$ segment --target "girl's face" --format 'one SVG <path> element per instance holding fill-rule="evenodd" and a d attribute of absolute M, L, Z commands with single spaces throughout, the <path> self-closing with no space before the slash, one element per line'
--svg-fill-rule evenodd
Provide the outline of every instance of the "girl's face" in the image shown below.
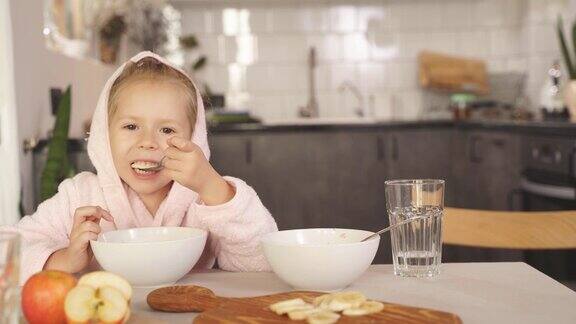
<path fill-rule="evenodd" d="M 164 156 L 164 150 L 168 147 L 167 140 L 172 137 L 177 136 L 187 139 L 191 138 L 192 131 L 187 113 L 188 105 L 187 98 L 180 89 L 166 82 L 140 81 L 127 86 L 118 97 L 116 112 L 112 115 L 109 124 L 109 131 L 112 154 L 115 167 L 121 179 L 126 183 L 138 194 L 147 195 L 169 189 L 172 181 L 160 171 L 145 171 L 141 170 L 159 163 Z"/>

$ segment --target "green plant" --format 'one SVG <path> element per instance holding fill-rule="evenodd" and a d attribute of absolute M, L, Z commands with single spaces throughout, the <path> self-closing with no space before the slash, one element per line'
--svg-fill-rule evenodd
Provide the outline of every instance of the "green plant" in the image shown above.
<path fill-rule="evenodd" d="M 71 108 L 71 88 L 69 85 L 60 99 L 59 103 L 52 137 L 49 139 L 47 159 L 44 169 L 41 176 L 40 194 L 41 202 L 53 196 L 57 191 L 59 183 L 65 178 L 73 176 L 75 172 L 69 160 L 68 151 L 68 137 Z"/>
<path fill-rule="evenodd" d="M 188 35 L 180 37 L 179 41 L 181 46 L 186 50 L 191 50 L 196 48 L 199 47 L 199 43 L 197 39 L 194 35 Z M 207 62 L 207 60 L 206 56 L 202 55 L 202 56 L 198 57 L 191 67 L 192 67 L 192 71 L 196 71 L 199 70 L 205 66 Z"/>
<path fill-rule="evenodd" d="M 572 48 L 574 51 L 575 56 L 573 61 L 567 44 L 563 29 L 563 22 L 561 16 L 559 16 L 557 22 L 557 32 L 563 57 L 567 68 L 570 79 L 576 80 L 576 21 L 573 22 L 571 32 L 572 44 Z"/>
<path fill-rule="evenodd" d="M 183 48 L 188 49 L 193 49 L 198 47 L 199 45 L 199 43 L 197 39 L 194 35 L 188 35 L 184 36 L 181 36 L 180 39 L 180 43 Z"/>

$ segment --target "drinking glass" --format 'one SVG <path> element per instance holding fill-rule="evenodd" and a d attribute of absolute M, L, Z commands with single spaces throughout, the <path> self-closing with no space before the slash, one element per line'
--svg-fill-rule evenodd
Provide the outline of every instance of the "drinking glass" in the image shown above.
<path fill-rule="evenodd" d="M 390 225 L 413 218 L 421 218 L 391 230 L 391 241 L 394 271 L 396 275 L 408 277 L 432 277 L 439 273 L 441 261 L 442 243 L 442 221 L 444 198 L 444 180 L 422 179 L 420 180 L 394 180 L 385 182 L 386 204 Z"/>
<path fill-rule="evenodd" d="M 13 324 L 18 323 L 19 313 L 19 277 L 20 255 L 20 237 L 18 233 L 0 231 L 0 324 Z"/>

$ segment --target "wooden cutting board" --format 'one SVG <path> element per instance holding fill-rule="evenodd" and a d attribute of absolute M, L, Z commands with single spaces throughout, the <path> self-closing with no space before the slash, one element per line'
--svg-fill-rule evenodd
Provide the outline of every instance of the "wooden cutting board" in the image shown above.
<path fill-rule="evenodd" d="M 156 310 L 170 312 L 197 312 L 202 313 L 194 319 L 194 323 L 282 323 L 291 322 L 287 316 L 280 316 L 269 310 L 269 305 L 281 301 L 296 298 L 301 298 L 310 303 L 315 297 L 325 294 L 318 292 L 295 291 L 258 297 L 242 298 L 230 298 L 218 297 L 209 289 L 197 286 L 175 286 L 156 289 L 148 295 L 147 300 L 150 307 Z M 385 308 L 379 313 L 358 317 L 352 317 L 342 316 L 338 323 L 410 323 L 443 323 L 458 324 L 463 322 L 457 315 L 451 313 L 384 302 Z M 303 321 L 293 321 L 298 324 Z"/>
<path fill-rule="evenodd" d="M 482 60 L 459 57 L 426 51 L 422 51 L 418 56 L 419 68 L 419 82 L 422 87 L 427 88 L 452 92 L 471 92 L 477 94 L 487 94 L 489 91 L 488 76 L 485 62 Z"/>

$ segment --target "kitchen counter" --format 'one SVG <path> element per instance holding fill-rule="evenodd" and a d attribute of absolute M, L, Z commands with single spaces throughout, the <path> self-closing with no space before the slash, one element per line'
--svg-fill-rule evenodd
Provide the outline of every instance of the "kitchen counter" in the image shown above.
<path fill-rule="evenodd" d="M 254 123 L 250 124 L 222 124 L 210 127 L 209 131 L 214 134 L 242 132 L 279 132 L 302 131 L 345 130 L 363 130 L 384 129 L 388 130 L 407 129 L 436 128 L 456 128 L 465 129 L 488 130 L 507 131 L 557 136 L 576 136 L 576 123 L 564 122 L 520 121 L 499 121 L 487 120 L 461 121 L 457 122 L 449 120 L 417 120 L 413 121 L 381 121 L 358 123 L 360 122 L 320 123 L 317 124 L 309 122 L 301 124 L 291 124 L 287 123 L 277 124 Z"/>
<path fill-rule="evenodd" d="M 492 130 L 556 136 L 576 136 L 576 123 L 562 122 L 544 122 L 538 121 L 532 122 L 496 121 L 487 120 L 485 121 L 470 121 L 456 122 L 449 120 L 417 120 L 413 121 L 381 121 L 360 123 L 356 122 L 344 123 L 323 123 L 287 124 L 289 123 L 276 124 L 254 123 L 224 124 L 209 126 L 209 134 L 246 133 L 285 132 L 295 131 L 356 130 L 388 130 L 421 129 L 455 128 L 473 130 Z M 86 140 L 78 138 L 70 138 L 69 143 L 71 151 L 81 151 L 86 149 Z M 40 151 L 46 146 L 47 142 L 45 139 L 41 139 L 33 151 Z"/>
<path fill-rule="evenodd" d="M 507 131 L 532 134 L 559 136 L 576 136 L 576 123 L 564 122 L 527 121 L 497 121 L 487 120 L 485 121 L 475 121 L 453 122 L 453 125 L 459 128 L 464 129 L 495 130 Z"/>
<path fill-rule="evenodd" d="M 438 127 L 439 128 L 452 127 L 454 122 L 441 120 L 423 121 L 394 121 L 356 122 L 320 123 L 307 122 L 302 124 L 292 123 L 294 124 L 287 123 L 269 124 L 263 123 L 241 124 L 224 124 L 208 127 L 211 133 L 247 132 L 276 132 L 299 131 L 343 130 L 358 129 L 360 130 L 365 129 L 380 129 L 384 128 L 389 129 L 410 129 Z"/>
<path fill-rule="evenodd" d="M 442 272 L 438 277 L 429 279 L 405 278 L 394 276 L 392 265 L 373 265 L 363 276 L 347 289 L 360 291 L 369 298 L 396 303 L 451 312 L 459 316 L 465 324 L 478 323 L 576 323 L 576 293 L 524 263 L 454 263 L 442 265 Z M 250 297 L 293 290 L 271 273 L 233 273 L 212 270 L 207 272 L 191 273 L 177 283 L 184 285 L 196 285 L 206 287 L 223 297 Z M 195 313 L 165 313 L 153 311 L 146 303 L 146 296 L 153 288 L 136 288 L 132 308 L 134 316 L 128 323 L 189 323 L 195 317 Z"/>

